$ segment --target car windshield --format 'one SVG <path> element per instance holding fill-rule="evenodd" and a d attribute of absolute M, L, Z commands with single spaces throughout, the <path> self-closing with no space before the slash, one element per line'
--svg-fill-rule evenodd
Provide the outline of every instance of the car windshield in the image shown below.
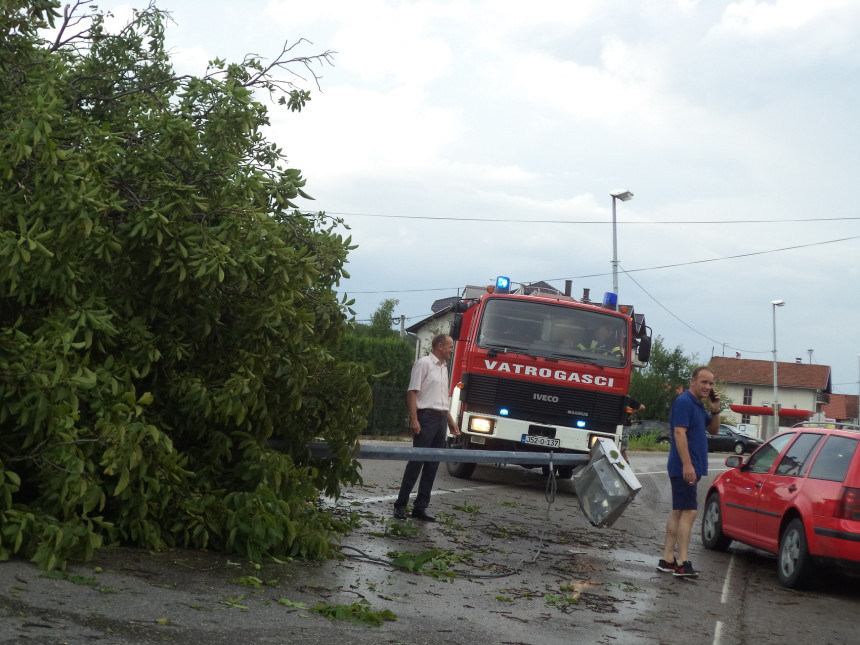
<path fill-rule="evenodd" d="M 492 298 L 488 302 L 480 322 L 477 339 L 478 346 L 490 350 L 506 352 L 519 352 L 527 355 L 592 363 L 598 365 L 621 367 L 627 363 L 627 323 L 625 319 L 615 315 L 549 303 L 534 302 L 509 298 Z"/>

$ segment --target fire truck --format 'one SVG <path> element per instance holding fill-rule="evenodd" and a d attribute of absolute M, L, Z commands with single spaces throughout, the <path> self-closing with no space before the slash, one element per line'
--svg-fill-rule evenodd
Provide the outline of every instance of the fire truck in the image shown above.
<path fill-rule="evenodd" d="M 512 292 L 510 279 L 500 276 L 484 295 L 457 301 L 451 334 L 455 342 L 451 376 L 451 411 L 462 433 L 458 436 L 448 435 L 448 448 L 567 453 L 587 453 L 600 437 L 609 438 L 619 445 L 627 413 L 627 395 L 633 368 L 646 366 L 651 351 L 651 331 L 641 314 L 636 314 L 631 306 L 617 304 L 617 295 L 607 292 L 602 302 L 591 302 L 587 288 L 579 301 L 570 296 L 569 281 L 563 294 Z M 447 462 L 448 471 L 456 477 L 468 479 L 475 471 L 476 463 Z M 571 465 L 554 469 L 559 478 L 571 478 L 574 469 Z M 550 466 L 543 466 L 546 475 Z"/>

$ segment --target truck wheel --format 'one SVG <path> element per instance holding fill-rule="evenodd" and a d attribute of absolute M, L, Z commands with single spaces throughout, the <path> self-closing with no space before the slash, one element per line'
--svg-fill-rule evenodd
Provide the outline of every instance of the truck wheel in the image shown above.
<path fill-rule="evenodd" d="M 473 463 L 447 461 L 446 465 L 448 473 L 455 477 L 463 479 L 469 479 L 473 474 L 477 464 Z M 462 436 L 453 438 L 448 440 L 448 448 L 452 450 L 464 449 L 467 445 L 468 439 Z"/>

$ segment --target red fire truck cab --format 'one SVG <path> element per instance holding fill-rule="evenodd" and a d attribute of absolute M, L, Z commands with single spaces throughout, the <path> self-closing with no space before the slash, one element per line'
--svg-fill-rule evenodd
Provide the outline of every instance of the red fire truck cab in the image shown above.
<path fill-rule="evenodd" d="M 451 412 L 461 431 L 461 435 L 447 437 L 450 448 L 569 453 L 587 453 L 598 437 L 607 437 L 619 444 L 627 412 L 627 395 L 633 367 L 644 367 L 650 355 L 651 333 L 642 316 L 628 306 L 616 306 L 615 294 L 607 293 L 603 303 L 592 303 L 585 294 L 580 302 L 568 295 L 509 293 L 509 279 L 500 277 L 496 286 L 478 298 L 458 301 L 452 330 L 455 346 L 451 377 Z M 476 463 L 446 462 L 450 474 L 467 479 L 473 474 Z M 559 477 L 570 478 L 574 467 L 557 467 Z"/>

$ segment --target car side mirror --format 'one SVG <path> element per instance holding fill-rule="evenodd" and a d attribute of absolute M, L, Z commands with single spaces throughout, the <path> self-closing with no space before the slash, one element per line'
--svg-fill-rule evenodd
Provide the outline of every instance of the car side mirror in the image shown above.
<path fill-rule="evenodd" d="M 725 461 L 725 465 L 730 468 L 740 468 L 743 464 L 743 457 L 736 455 L 728 456 Z"/>

